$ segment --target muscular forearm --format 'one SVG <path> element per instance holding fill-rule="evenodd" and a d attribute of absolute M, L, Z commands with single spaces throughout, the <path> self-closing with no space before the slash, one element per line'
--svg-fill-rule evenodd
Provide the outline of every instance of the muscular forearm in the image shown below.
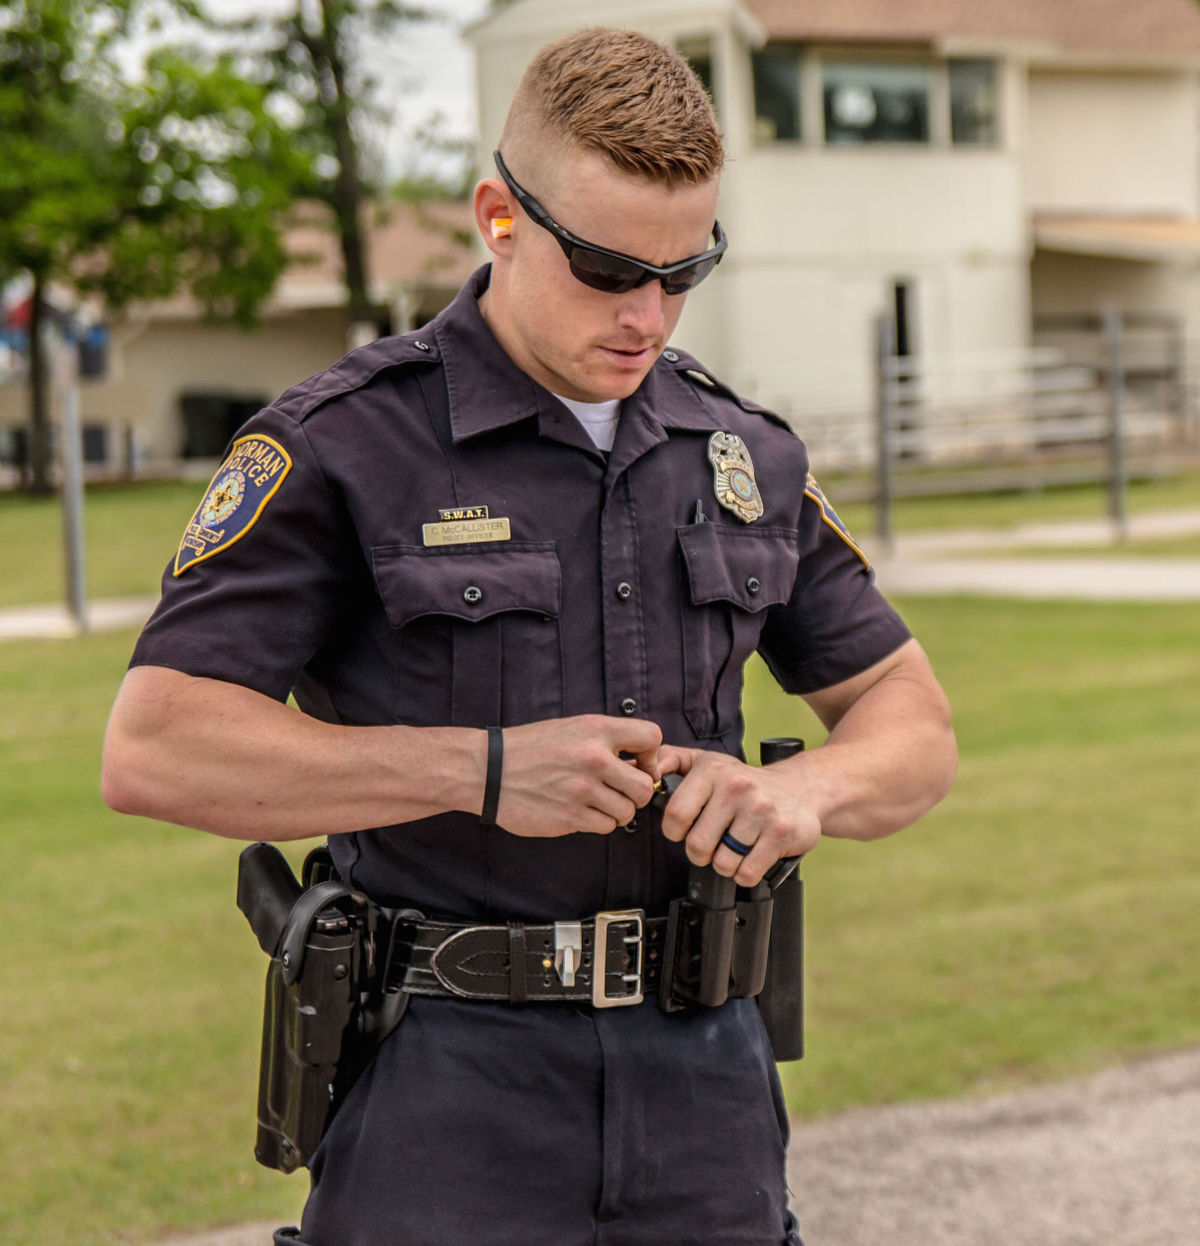
<path fill-rule="evenodd" d="M 196 679 L 165 668 L 146 667 L 130 670 L 114 708 L 105 741 L 102 794 L 111 807 L 236 838 L 279 840 L 295 839 L 411 820 L 454 809 L 478 812 L 482 802 L 486 742 L 483 731 L 456 728 L 350 727 L 323 723 L 251 690 L 214 680 Z"/>
<path fill-rule="evenodd" d="M 105 800 L 114 809 L 190 826 L 233 838 L 285 840 L 399 824 L 451 811 L 481 813 L 488 762 L 486 733 L 480 729 L 390 726 L 353 727 L 321 722 L 238 685 L 188 676 L 163 667 L 140 667 L 126 675 L 106 735 L 102 786 Z M 651 798 L 662 734 L 654 724 L 642 720 L 586 715 L 510 728 L 504 730 L 497 817 L 505 829 L 524 836 L 555 836 L 580 832 L 607 833 L 628 822 Z"/>
<path fill-rule="evenodd" d="M 947 795 L 957 767 L 957 753 L 948 702 L 918 649 L 908 659 L 862 693 L 836 720 L 824 746 L 783 764 L 795 766 L 798 782 L 807 793 L 820 820 L 822 835 L 866 840 L 886 836 L 916 821 Z"/>
<path fill-rule="evenodd" d="M 668 803 L 662 827 L 667 838 L 685 842 L 688 857 L 698 865 L 708 864 L 748 886 L 757 882 L 776 860 L 809 853 L 823 836 L 869 839 L 885 836 L 915 821 L 945 795 L 953 779 L 957 757 L 948 704 L 920 647 L 911 641 L 889 658 L 854 678 L 805 697 L 831 733 L 822 747 L 763 768 L 753 768 L 723 753 L 666 746 L 661 760 L 664 771 L 677 770 L 685 776 Z"/>

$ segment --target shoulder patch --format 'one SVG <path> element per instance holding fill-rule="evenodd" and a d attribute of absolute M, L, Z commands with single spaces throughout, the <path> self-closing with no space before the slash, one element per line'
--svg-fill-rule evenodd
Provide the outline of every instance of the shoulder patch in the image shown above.
<path fill-rule="evenodd" d="M 822 520 L 849 546 L 862 562 L 867 570 L 871 569 L 870 563 L 866 555 L 854 539 L 825 496 L 815 477 L 809 472 L 806 481 L 804 494 L 817 504 Z"/>
<path fill-rule="evenodd" d="M 214 477 L 185 531 L 175 561 L 173 575 L 177 577 L 190 567 L 213 556 L 242 538 L 254 525 L 292 468 L 291 456 L 279 443 L 267 436 L 249 435 L 235 441 L 228 456 Z"/>

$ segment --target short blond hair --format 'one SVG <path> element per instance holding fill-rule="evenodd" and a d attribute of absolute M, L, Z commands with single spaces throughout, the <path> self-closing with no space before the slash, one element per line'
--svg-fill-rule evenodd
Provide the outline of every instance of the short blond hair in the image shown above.
<path fill-rule="evenodd" d="M 594 27 L 572 33 L 542 48 L 526 69 L 512 101 L 500 140 L 500 149 L 514 169 L 523 169 L 561 146 L 601 154 L 619 171 L 671 186 L 702 184 L 718 175 L 725 157 L 711 100 L 689 64 L 673 50 L 636 31 Z"/>

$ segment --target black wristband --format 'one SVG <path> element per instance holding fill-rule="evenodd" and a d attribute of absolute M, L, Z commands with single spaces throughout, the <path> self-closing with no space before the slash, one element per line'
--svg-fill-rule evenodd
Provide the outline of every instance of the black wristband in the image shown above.
<path fill-rule="evenodd" d="M 487 825 L 495 825 L 500 793 L 503 756 L 503 733 L 501 727 L 488 727 L 487 768 L 481 822 Z"/>

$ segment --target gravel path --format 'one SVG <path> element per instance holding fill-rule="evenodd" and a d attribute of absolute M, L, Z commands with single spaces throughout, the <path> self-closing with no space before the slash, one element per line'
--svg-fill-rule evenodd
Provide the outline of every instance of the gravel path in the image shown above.
<path fill-rule="evenodd" d="M 1200 1049 L 1196 1049 L 1140 1061 L 1084 1079 L 983 1099 L 865 1109 L 795 1128 L 789 1155 L 789 1179 L 806 1246 L 1155 1246 L 1200 1245 Z"/>

